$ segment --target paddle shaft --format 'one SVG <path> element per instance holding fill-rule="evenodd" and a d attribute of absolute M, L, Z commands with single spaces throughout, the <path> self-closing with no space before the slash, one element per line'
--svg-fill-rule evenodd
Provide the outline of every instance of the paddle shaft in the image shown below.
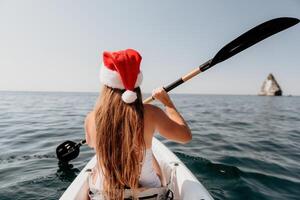
<path fill-rule="evenodd" d="M 185 82 L 189 80 L 194 77 L 200 73 L 205 71 L 213 66 L 211 63 L 212 59 L 209 60 L 198 67 L 191 71 L 187 74 L 183 76 L 177 80 L 173 82 L 165 87 L 164 88 L 166 92 L 168 92 Z M 151 96 L 149 97 L 142 102 L 144 103 L 149 103 L 155 99 Z"/>

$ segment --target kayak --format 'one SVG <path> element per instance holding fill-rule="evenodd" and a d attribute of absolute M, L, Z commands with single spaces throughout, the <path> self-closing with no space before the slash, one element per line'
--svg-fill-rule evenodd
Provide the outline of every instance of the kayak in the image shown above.
<path fill-rule="evenodd" d="M 176 166 L 174 178 L 172 180 L 172 184 L 174 195 L 174 199 L 191 200 L 214 200 L 210 194 L 207 190 L 197 179 L 192 173 L 176 155 L 168 149 L 165 145 L 155 138 L 153 140 L 152 149 L 153 153 L 159 164 L 161 168 L 163 177 L 168 175 L 169 171 L 167 171 L 168 167 L 172 167 L 173 170 L 175 165 Z M 75 179 L 70 185 L 60 198 L 60 200 L 84 200 L 88 199 L 88 171 L 93 168 L 96 164 L 96 157 L 94 156 L 87 164 Z"/>

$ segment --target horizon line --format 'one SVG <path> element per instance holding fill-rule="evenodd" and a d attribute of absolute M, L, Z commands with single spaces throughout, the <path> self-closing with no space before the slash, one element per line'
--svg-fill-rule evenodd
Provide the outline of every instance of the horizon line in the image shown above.
<path fill-rule="evenodd" d="M 27 93 L 31 93 L 29 92 L 36 93 L 88 93 L 99 94 L 99 92 L 93 91 L 63 91 L 47 90 L 43 91 L 39 90 L 4 90 L 0 89 L 0 92 L 10 92 L 23 93 L 21 92 Z M 241 96 L 259 96 L 261 95 L 255 94 L 243 94 L 239 93 L 235 94 L 229 93 L 187 93 L 177 92 L 168 93 L 171 95 L 225 95 L 232 96 L 236 95 Z M 288 96 L 286 97 L 293 96 L 300 96 L 300 94 L 285 94 L 281 96 Z M 146 93 L 141 93 L 144 94 L 151 94 L 151 92 L 144 92 Z"/>

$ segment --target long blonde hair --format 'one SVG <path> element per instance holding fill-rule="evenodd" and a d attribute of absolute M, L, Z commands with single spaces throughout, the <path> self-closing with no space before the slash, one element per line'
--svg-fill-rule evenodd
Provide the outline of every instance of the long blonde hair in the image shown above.
<path fill-rule="evenodd" d="M 137 96 L 137 100 L 129 105 L 123 102 L 121 98 L 123 90 L 111 88 L 104 85 L 102 91 L 101 96 L 96 107 L 96 114 L 95 118 L 96 122 L 96 130 L 97 134 L 96 139 L 96 154 L 100 169 L 104 176 L 103 188 L 105 199 L 121 199 L 123 200 L 124 196 L 123 192 L 125 188 L 137 189 L 139 177 L 141 170 L 141 160 L 143 157 L 145 152 L 144 129 L 144 110 L 141 92 L 139 87 L 135 89 Z"/>

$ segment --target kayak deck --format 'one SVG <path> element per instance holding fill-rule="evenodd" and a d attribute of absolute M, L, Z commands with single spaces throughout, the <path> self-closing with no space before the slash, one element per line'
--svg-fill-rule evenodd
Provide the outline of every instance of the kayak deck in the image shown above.
<path fill-rule="evenodd" d="M 153 140 L 152 149 L 153 153 L 157 160 L 160 166 L 166 165 L 166 163 L 170 165 L 176 163 L 176 177 L 174 181 L 174 186 L 175 199 L 192 200 L 213 200 L 212 196 L 209 193 L 206 189 L 196 178 L 190 171 L 174 153 L 170 151 L 167 147 L 155 138 Z M 93 168 L 96 164 L 96 157 L 94 156 L 83 169 L 67 189 L 63 194 L 59 200 L 83 200 L 88 199 L 88 194 L 87 196 L 88 188 L 88 175 L 87 170 Z M 164 171 L 162 168 L 162 172 L 164 175 Z"/>

